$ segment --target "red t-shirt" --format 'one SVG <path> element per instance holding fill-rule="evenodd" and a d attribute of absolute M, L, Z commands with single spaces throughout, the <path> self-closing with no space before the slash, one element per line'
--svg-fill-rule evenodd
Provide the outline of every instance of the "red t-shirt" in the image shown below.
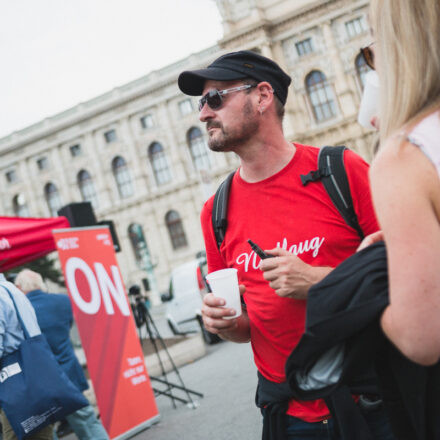
<path fill-rule="evenodd" d="M 212 228 L 212 215 L 213 197 L 207 201 L 201 213 L 201 220 L 207 255 L 209 273 L 229 266 L 238 269 L 238 281 L 246 286 L 244 297 L 250 322 L 251 342 L 256 366 L 263 376 L 278 383 L 285 381 L 285 361 L 304 333 L 306 301 L 279 297 L 269 285 L 258 268 L 260 259 L 251 249 L 246 240 L 251 239 L 263 249 L 269 249 L 279 246 L 297 255 L 305 262 L 314 266 L 329 266 L 334 267 L 355 252 L 360 240 L 357 232 L 346 224 L 329 197 L 321 182 L 310 183 L 306 186 L 302 185 L 300 175 L 317 169 L 318 148 L 295 144 L 296 151 L 291 161 L 278 173 L 260 182 L 248 183 L 241 178 L 238 171 L 234 176 L 230 190 L 227 221 L 228 227 L 219 253 Z M 355 210 L 362 230 L 367 235 L 378 230 L 371 199 L 368 177 L 368 164 L 356 154 L 347 150 L 344 158 Z M 328 417 L 329 412 L 323 400 L 311 401 L 298 401 L 290 400 L 287 413 L 309 422 L 315 422 Z"/>

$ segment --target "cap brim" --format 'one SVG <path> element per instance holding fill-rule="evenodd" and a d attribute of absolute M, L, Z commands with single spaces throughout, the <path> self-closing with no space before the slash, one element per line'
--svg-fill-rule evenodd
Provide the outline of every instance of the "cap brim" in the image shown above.
<path fill-rule="evenodd" d="M 220 68 L 214 67 L 216 68 L 209 68 L 191 71 L 185 71 L 180 74 L 178 80 L 178 85 L 181 91 L 186 94 L 192 96 L 198 96 L 202 94 L 205 81 L 207 80 L 228 81 L 246 78 L 246 75 L 242 73 L 227 69 Z"/>

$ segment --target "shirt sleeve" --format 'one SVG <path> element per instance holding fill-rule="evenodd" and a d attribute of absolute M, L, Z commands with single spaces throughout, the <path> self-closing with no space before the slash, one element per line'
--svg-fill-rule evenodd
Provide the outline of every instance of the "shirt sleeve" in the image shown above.
<path fill-rule="evenodd" d="M 212 272 L 218 270 L 223 269 L 227 267 L 219 250 L 217 246 L 212 224 L 213 197 L 211 197 L 205 204 L 202 209 L 201 214 L 201 225 L 204 238 L 208 267 L 208 272 Z"/>
<path fill-rule="evenodd" d="M 355 211 L 357 215 L 359 224 L 365 236 L 375 232 L 380 229 L 376 217 L 373 205 L 369 180 L 369 165 L 357 154 L 350 150 L 346 150 L 344 154 L 344 161 Z"/>

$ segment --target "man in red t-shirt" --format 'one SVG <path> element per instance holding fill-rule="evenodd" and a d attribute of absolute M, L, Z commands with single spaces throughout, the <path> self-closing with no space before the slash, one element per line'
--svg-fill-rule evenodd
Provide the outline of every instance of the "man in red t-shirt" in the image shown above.
<path fill-rule="evenodd" d="M 342 261 L 355 252 L 360 243 L 358 233 L 346 224 L 320 182 L 303 187 L 299 176 L 317 168 L 319 149 L 287 141 L 283 136 L 282 121 L 290 78 L 275 62 L 247 50 L 223 55 L 205 69 L 182 72 L 177 83 L 183 92 L 191 96 L 203 95 L 200 101 L 200 120 L 206 123 L 210 149 L 214 151 L 233 151 L 240 157 L 241 165 L 233 177 L 230 191 L 225 239 L 218 250 L 212 226 L 213 198 L 209 199 L 202 210 L 201 219 L 207 255 L 209 272 L 229 267 L 236 267 L 246 307 L 240 317 L 228 321 L 222 318 L 235 314 L 235 310 L 223 308 L 224 301 L 209 294 L 204 297 L 202 312 L 204 325 L 208 331 L 234 342 L 251 342 L 255 361 L 259 372 L 265 379 L 277 383 L 285 382 L 284 364 L 288 356 L 304 332 L 306 299 L 309 287 L 320 280 Z M 358 156 L 347 149 L 344 159 L 353 200 L 359 223 L 366 236 L 378 230 L 370 195 L 368 180 L 368 165 Z M 315 433 L 318 439 L 328 437 L 333 424 L 324 401 L 292 401 L 287 404 L 287 431 L 290 438 L 302 438 L 301 432 Z M 275 257 L 261 261 L 247 242 L 249 238 Z M 386 439 L 393 437 L 375 437 Z"/>

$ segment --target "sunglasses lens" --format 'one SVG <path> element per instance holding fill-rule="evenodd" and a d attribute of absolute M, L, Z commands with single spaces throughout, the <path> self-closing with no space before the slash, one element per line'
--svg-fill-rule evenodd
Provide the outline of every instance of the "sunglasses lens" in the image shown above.
<path fill-rule="evenodd" d="M 206 102 L 210 108 L 214 110 L 219 108 L 222 104 L 222 100 L 221 96 L 217 90 L 212 90 L 205 94 L 199 101 L 199 111 L 201 111 L 205 104 Z"/>
<path fill-rule="evenodd" d="M 222 99 L 220 94 L 219 94 L 217 90 L 213 90 L 208 93 L 207 98 L 207 102 L 209 107 L 214 110 L 219 108 L 220 107 L 222 103 Z"/>

